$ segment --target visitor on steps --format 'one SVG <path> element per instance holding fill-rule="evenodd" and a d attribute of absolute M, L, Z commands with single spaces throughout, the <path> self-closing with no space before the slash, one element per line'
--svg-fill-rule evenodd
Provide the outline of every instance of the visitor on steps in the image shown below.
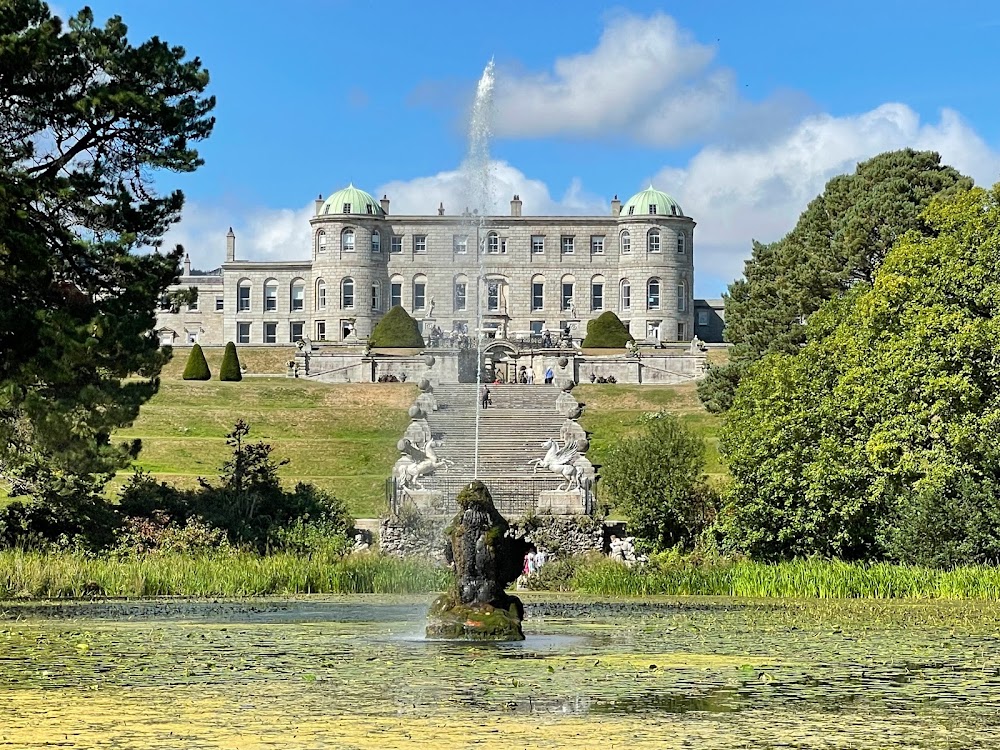
<path fill-rule="evenodd" d="M 527 384 L 532 385 L 534 384 L 534 374 L 533 369 L 528 369 L 526 377 L 527 377 Z"/>
<path fill-rule="evenodd" d="M 550 366 L 545 373 L 545 384 L 552 384 L 554 377 L 554 372 Z"/>
<path fill-rule="evenodd" d="M 481 391 L 481 401 L 482 409 L 487 409 L 491 402 L 491 394 L 488 386 L 484 385 Z"/>

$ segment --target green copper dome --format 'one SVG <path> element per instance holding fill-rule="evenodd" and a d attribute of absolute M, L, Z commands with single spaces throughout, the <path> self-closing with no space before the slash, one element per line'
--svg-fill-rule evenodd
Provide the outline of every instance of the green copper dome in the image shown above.
<path fill-rule="evenodd" d="M 351 215 L 363 215 L 384 216 L 385 213 L 379 202 L 368 193 L 351 185 L 332 194 L 323 204 L 319 212 L 320 215 L 334 214 Z"/>
<path fill-rule="evenodd" d="M 622 207 L 621 216 L 645 216 L 649 215 L 684 216 L 683 212 L 679 204 L 669 195 L 654 188 L 651 184 L 646 190 L 636 193 Z"/>

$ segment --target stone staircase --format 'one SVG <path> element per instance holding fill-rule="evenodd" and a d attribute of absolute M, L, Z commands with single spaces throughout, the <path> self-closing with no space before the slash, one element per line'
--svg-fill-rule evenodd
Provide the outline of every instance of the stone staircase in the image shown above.
<path fill-rule="evenodd" d="M 515 479 L 550 480 L 553 488 L 559 485 L 559 478 L 550 472 L 533 473 L 533 462 L 545 455 L 544 441 L 551 439 L 559 440 L 561 427 L 567 419 L 557 411 L 556 402 L 560 390 L 550 385 L 489 385 L 492 403 L 490 408 L 479 412 L 479 447 L 478 476 L 489 484 L 488 479 Z M 435 439 L 440 440 L 437 455 L 454 463 L 445 473 L 428 477 L 424 484 L 431 488 L 445 478 L 452 481 L 469 481 L 474 477 L 475 457 L 476 414 L 479 404 L 479 387 L 474 384 L 440 384 L 433 389 L 438 409 L 427 416 L 427 422 Z"/>

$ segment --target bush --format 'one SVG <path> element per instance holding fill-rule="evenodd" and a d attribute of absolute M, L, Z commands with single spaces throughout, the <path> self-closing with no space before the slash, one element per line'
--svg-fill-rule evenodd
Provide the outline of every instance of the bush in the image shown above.
<path fill-rule="evenodd" d="M 612 448 L 602 469 L 599 487 L 602 501 L 612 503 L 627 519 L 630 532 L 656 549 L 664 549 L 678 545 L 691 546 L 704 527 L 714 519 L 715 506 L 711 491 L 706 487 L 702 473 L 704 465 L 704 445 L 702 440 L 688 431 L 675 416 L 665 412 L 659 412 L 647 418 L 642 432 L 636 436 L 622 440 Z"/>
<path fill-rule="evenodd" d="M 581 345 L 586 348 L 600 348 L 623 349 L 627 343 L 635 340 L 626 327 L 614 312 L 607 311 L 587 323 L 587 334 Z"/>
<path fill-rule="evenodd" d="M 195 343 L 191 351 L 182 376 L 184 380 L 209 380 L 212 376 L 200 345 Z"/>
<path fill-rule="evenodd" d="M 220 368 L 219 377 L 220 381 L 228 381 L 237 382 L 242 380 L 242 373 L 240 363 L 234 342 L 230 341 L 226 346 L 222 362 Z"/>
<path fill-rule="evenodd" d="M 118 557 L 135 557 L 148 554 L 165 554 L 176 553 L 188 555 L 209 553 L 229 550 L 229 546 L 224 532 L 207 524 L 197 517 L 189 517 L 183 525 L 173 522 L 167 514 L 162 511 L 155 511 L 149 518 L 135 517 L 125 519 L 113 552 Z"/>
<path fill-rule="evenodd" d="M 424 340 L 416 320 L 412 317 L 400 306 L 394 306 L 375 327 L 369 338 L 369 343 L 372 347 L 395 348 L 424 348 Z"/>

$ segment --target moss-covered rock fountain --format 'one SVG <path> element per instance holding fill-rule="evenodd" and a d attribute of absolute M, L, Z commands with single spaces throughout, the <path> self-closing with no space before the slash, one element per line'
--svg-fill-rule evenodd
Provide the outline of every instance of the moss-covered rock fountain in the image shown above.
<path fill-rule="evenodd" d="M 426 632 L 427 638 L 502 641 L 524 640 L 521 624 L 524 610 L 520 600 L 504 590 L 519 576 L 528 544 L 523 540 L 509 536 L 509 524 L 496 509 L 488 489 L 481 481 L 473 481 L 460 492 L 457 498 L 459 509 L 452 523 L 446 530 L 449 542 L 445 549 L 446 559 L 455 565 L 455 588 L 440 595 L 431 605 Z"/>

